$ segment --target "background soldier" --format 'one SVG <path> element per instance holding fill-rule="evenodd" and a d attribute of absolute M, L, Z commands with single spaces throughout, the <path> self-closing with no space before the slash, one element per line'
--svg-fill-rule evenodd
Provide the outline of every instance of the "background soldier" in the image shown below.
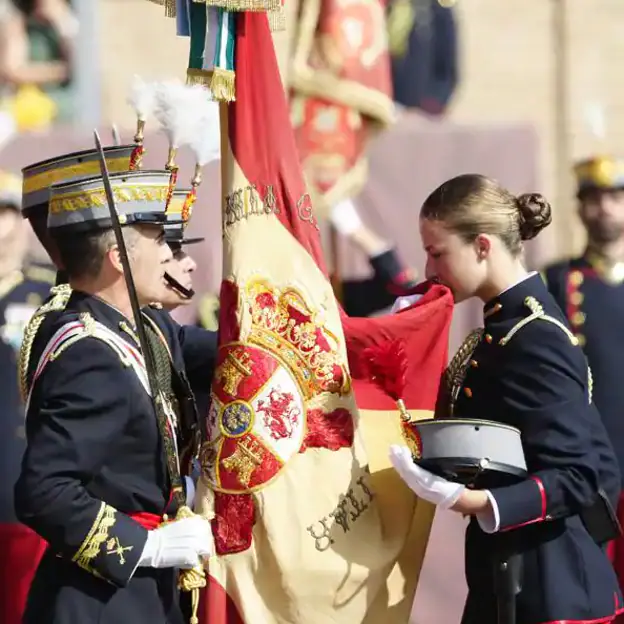
<path fill-rule="evenodd" d="M 565 313 L 572 330 L 585 350 L 593 375 L 593 398 L 603 420 L 620 465 L 620 471 L 624 470 L 624 386 L 621 379 L 621 370 L 624 359 L 624 160 L 608 157 L 596 157 L 578 163 L 575 167 L 578 187 L 579 213 L 588 237 L 587 247 L 581 256 L 559 262 L 545 269 L 543 273 L 549 289 Z M 621 585 L 624 586 L 624 542 L 620 539 L 610 545 L 610 551 Z M 617 511 L 621 523 L 624 519 L 624 507 L 621 496 Z"/>
<path fill-rule="evenodd" d="M 165 290 L 159 302 L 167 311 L 172 311 L 181 305 L 186 305 L 190 303 L 195 294 L 192 281 L 192 274 L 197 268 L 196 262 L 185 250 L 186 246 L 205 241 L 202 237 L 190 238 L 185 238 L 185 230 L 189 214 L 186 221 L 178 216 L 183 214 L 182 206 L 189 196 L 191 189 L 176 189 L 167 208 L 167 220 L 172 222 L 165 225 L 165 239 L 172 253 L 172 260 L 166 265 L 165 280 Z"/>
<path fill-rule="evenodd" d="M 16 624 L 20 621 L 33 570 L 45 546 L 40 538 L 16 519 L 13 501 L 13 485 L 17 478 L 24 447 L 24 408 L 19 391 L 17 357 L 26 324 L 38 306 L 48 294 L 56 276 L 51 269 L 27 262 L 28 229 L 21 215 L 21 177 L 0 171 L 0 409 L 0 437 L 2 441 L 0 471 L 2 475 L 2 485 L 0 489 L 0 621 L 6 624 Z"/>
<path fill-rule="evenodd" d="M 195 261 L 186 251 L 186 246 L 204 241 L 201 237 L 191 238 L 185 237 L 186 223 L 180 219 L 175 221 L 177 215 L 181 215 L 180 204 L 188 198 L 189 189 L 175 189 L 167 211 L 167 219 L 175 222 L 165 225 L 165 239 L 172 253 L 172 258 L 166 265 L 163 293 L 157 302 L 167 311 L 171 312 L 180 306 L 188 305 L 196 294 L 193 288 L 192 275 L 198 266 Z M 210 399 L 210 384 L 206 382 L 201 387 L 197 385 L 193 388 L 196 405 L 201 418 L 208 414 Z M 205 325 L 200 313 L 197 325 L 211 331 L 216 331 L 218 324 L 218 298 L 216 298 L 215 317 L 209 317 Z M 208 295 L 203 300 L 208 302 Z"/>
<path fill-rule="evenodd" d="M 17 516 L 50 543 L 33 581 L 24 620 L 28 623 L 107 622 L 181 622 L 174 567 L 193 567 L 201 556 L 211 552 L 211 525 L 197 517 L 162 525 L 164 520 L 187 502 L 176 451 L 195 432 L 181 412 L 191 397 L 184 368 L 191 379 L 211 380 L 214 355 L 214 335 L 195 328 L 177 327 L 166 313 L 151 310 L 143 318 L 157 370 L 148 372 L 136 338 L 128 291 L 110 222 L 101 179 L 93 178 L 52 187 L 48 223 L 73 292 L 62 315 L 56 318 L 33 377 L 26 428 L 28 443 L 15 493 Z M 172 258 L 162 228 L 170 178 L 169 172 L 124 172 L 110 177 L 124 229 L 139 305 L 157 301 L 161 293 L 165 262 Z M 155 404 L 148 397 L 153 388 Z"/>

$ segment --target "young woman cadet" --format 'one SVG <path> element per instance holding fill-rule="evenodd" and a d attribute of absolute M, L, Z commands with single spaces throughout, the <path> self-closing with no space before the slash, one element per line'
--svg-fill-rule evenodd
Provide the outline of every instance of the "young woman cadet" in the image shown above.
<path fill-rule="evenodd" d="M 516 600 L 516 624 L 601 624 L 612 621 L 624 606 L 612 566 L 585 521 L 587 510 L 605 508 L 600 495 L 605 491 L 613 498 L 619 487 L 619 471 L 598 414 L 591 402 L 591 383 L 586 360 L 563 315 L 537 273 L 528 273 L 523 265 L 523 242 L 533 238 L 551 222 L 551 207 L 540 194 L 514 196 L 491 179 L 478 175 L 463 175 L 445 182 L 428 197 L 420 212 L 420 231 L 427 258 L 426 276 L 449 286 L 457 303 L 476 296 L 484 302 L 484 329 L 472 342 L 473 352 L 465 357 L 466 367 L 449 393 L 450 409 L 454 418 L 498 421 L 520 429 L 529 476 L 518 484 L 486 490 L 469 489 L 434 475 L 415 465 L 406 447 L 391 447 L 391 462 L 417 496 L 471 517 L 466 536 L 465 569 L 469 592 L 461 624 L 497 624 L 494 561 L 502 552 L 523 554 L 522 589 Z"/>

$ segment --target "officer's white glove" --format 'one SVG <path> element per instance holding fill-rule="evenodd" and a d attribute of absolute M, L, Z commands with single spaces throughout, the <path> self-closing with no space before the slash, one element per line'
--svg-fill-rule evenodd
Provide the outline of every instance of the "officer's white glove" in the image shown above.
<path fill-rule="evenodd" d="M 419 294 L 413 294 L 415 295 L 402 296 L 396 299 L 391 309 L 391 313 L 395 313 L 407 308 L 412 305 L 423 296 Z"/>
<path fill-rule="evenodd" d="M 199 516 L 195 516 L 168 523 L 154 530 L 148 532 L 148 537 L 139 562 L 139 567 L 191 569 L 199 564 L 201 556 L 210 556 L 214 550 L 214 543 L 210 523 L 205 519 Z"/>
<path fill-rule="evenodd" d="M 456 503 L 464 489 L 464 485 L 451 482 L 428 471 L 414 464 L 410 450 L 406 446 L 391 445 L 389 455 L 391 463 L 408 486 L 416 495 L 425 500 L 444 509 L 448 509 Z"/>

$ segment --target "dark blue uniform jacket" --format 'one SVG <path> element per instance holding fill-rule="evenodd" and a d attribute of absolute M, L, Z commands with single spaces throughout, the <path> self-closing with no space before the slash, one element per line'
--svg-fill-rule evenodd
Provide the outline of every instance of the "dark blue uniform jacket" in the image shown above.
<path fill-rule="evenodd" d="M 523 588 L 517 600 L 517 624 L 548 624 L 556 622 L 604 622 L 624 605 L 615 574 L 603 550 L 590 536 L 579 514 L 594 505 L 600 488 L 613 495 L 620 487 L 617 463 L 597 411 L 590 403 L 587 360 L 572 335 L 558 306 L 537 274 L 521 282 L 485 306 L 484 336 L 474 351 L 455 406 L 454 416 L 498 421 L 519 428 L 530 478 L 516 484 L 490 490 L 498 510 L 499 531 L 486 534 L 474 518 L 467 529 L 465 566 L 469 592 L 462 624 L 497 624 L 493 569 L 498 558 L 521 552 L 524 561 Z"/>
<path fill-rule="evenodd" d="M 181 623 L 175 571 L 137 568 L 148 532 L 129 515 L 140 513 L 175 515 L 177 505 L 171 498 L 171 480 L 168 472 L 163 441 L 152 402 L 133 367 L 124 362 L 117 351 L 101 339 L 89 335 L 60 350 L 34 381 L 26 421 L 27 447 L 15 493 L 16 512 L 20 520 L 36 531 L 50 546 L 37 571 L 28 600 L 24 622 L 35 624 L 113 623 L 130 622 L 134 624 Z M 216 334 L 194 327 L 180 327 L 164 312 L 152 310 L 146 312 L 168 345 L 176 383 L 185 378 L 185 370 L 191 383 L 210 385 L 216 353 Z M 33 350 L 34 367 L 43 351 L 42 343 L 68 322 L 85 319 L 85 314 L 103 324 L 134 349 L 140 347 L 130 333 L 121 328 L 128 323 L 118 311 L 96 298 L 74 291 L 64 312 L 51 314 Z"/>

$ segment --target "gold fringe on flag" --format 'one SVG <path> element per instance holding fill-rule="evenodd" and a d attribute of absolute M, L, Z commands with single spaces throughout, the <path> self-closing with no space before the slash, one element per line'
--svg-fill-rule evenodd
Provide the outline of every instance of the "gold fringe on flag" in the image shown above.
<path fill-rule="evenodd" d="M 210 89 L 213 95 L 214 99 L 218 101 L 229 102 L 235 101 L 235 72 L 230 70 L 226 70 L 219 68 L 214 68 L 212 79 L 210 83 Z"/>
<path fill-rule="evenodd" d="M 204 70 L 200 69 L 188 68 L 187 71 L 187 76 L 186 83 L 189 85 L 201 85 L 209 87 L 211 84 L 213 77 L 213 70 Z"/>
<path fill-rule="evenodd" d="M 175 18 L 177 15 L 176 0 L 164 0 L 165 8 L 165 16 L 169 18 Z"/>
<path fill-rule="evenodd" d="M 285 6 L 281 3 L 279 9 L 268 11 L 268 19 L 270 30 L 273 32 L 283 31 L 286 30 L 286 15 Z"/>
<path fill-rule="evenodd" d="M 281 5 L 281 0 L 194 0 L 192 2 L 203 3 L 209 6 L 221 8 L 233 12 L 242 12 L 249 11 L 256 12 L 273 11 L 278 9 Z"/>

